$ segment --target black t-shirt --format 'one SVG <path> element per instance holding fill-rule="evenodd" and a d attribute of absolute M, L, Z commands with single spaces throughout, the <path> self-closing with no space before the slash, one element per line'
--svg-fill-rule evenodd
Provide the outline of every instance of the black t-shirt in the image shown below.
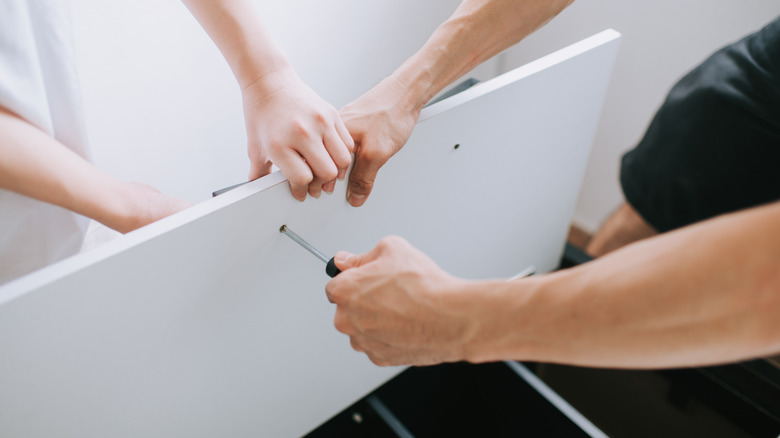
<path fill-rule="evenodd" d="M 637 147 L 625 154 L 622 160 L 621 182 L 626 199 L 651 226 L 663 232 L 717 215 L 780 200 L 780 16 L 761 30 L 718 51 L 680 80 L 672 89 Z"/>

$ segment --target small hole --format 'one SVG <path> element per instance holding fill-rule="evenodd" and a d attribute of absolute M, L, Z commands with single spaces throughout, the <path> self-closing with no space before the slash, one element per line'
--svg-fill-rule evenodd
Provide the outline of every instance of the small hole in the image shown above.
<path fill-rule="evenodd" d="M 455 149 L 457 150 L 460 146 L 460 144 L 456 144 L 454 145 L 454 149 Z"/>

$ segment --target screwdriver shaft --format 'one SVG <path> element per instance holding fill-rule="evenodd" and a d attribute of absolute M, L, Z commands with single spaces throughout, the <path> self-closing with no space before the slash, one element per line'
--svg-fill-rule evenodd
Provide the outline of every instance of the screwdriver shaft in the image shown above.
<path fill-rule="evenodd" d="M 289 237 L 325 263 L 329 263 L 329 258 L 315 248 L 291 230 L 285 225 L 280 228 L 280 232 L 287 235 Z"/>

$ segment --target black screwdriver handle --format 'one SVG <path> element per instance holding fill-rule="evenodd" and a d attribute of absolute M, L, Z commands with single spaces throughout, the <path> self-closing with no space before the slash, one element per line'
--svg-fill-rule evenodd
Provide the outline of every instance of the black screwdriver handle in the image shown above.
<path fill-rule="evenodd" d="M 335 264 L 334 258 L 332 258 L 327 262 L 326 269 L 326 274 L 332 278 L 342 272 L 340 270 Z"/>

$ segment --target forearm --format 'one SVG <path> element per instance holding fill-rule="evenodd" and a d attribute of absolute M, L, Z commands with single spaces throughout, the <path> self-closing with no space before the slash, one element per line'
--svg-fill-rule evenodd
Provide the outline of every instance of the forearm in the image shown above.
<path fill-rule="evenodd" d="M 117 194 L 121 193 L 122 183 L 98 170 L 72 151 L 32 125 L 0 108 L 0 130 L 3 134 L 0 140 L 0 187 L 44 202 L 51 203 L 99 221 L 111 223 L 116 221 L 122 208 L 120 198 Z"/>
<path fill-rule="evenodd" d="M 184 3 L 213 40 L 228 63 L 242 90 L 271 74 L 281 71 L 292 71 L 289 61 L 281 49 L 270 36 L 262 25 L 252 2 L 248 0 L 183 0 Z"/>
<path fill-rule="evenodd" d="M 422 48 L 393 73 L 392 77 L 408 90 L 408 101 L 419 110 L 437 93 L 453 81 L 488 59 L 516 43 L 543 25 L 570 4 L 574 0 L 465 0 L 448 20 L 440 25 Z"/>
<path fill-rule="evenodd" d="M 474 360 L 512 359 L 545 361 L 582 365 L 639 368 L 701 365 L 726 362 L 773 354 L 780 350 L 780 250 L 780 202 L 724 216 L 634 244 L 581 267 L 514 283 L 492 284 L 493 291 L 484 303 L 481 329 L 475 332 L 483 344 L 472 351 Z"/>

